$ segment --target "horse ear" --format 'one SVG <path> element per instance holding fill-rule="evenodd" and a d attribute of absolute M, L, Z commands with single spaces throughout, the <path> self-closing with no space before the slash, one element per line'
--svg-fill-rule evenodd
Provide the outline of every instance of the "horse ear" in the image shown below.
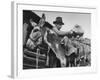
<path fill-rule="evenodd" d="M 42 15 L 42 19 L 46 20 L 46 17 L 44 13 Z"/>
<path fill-rule="evenodd" d="M 44 27 L 43 26 L 45 22 L 45 18 L 46 20 L 45 14 L 43 13 L 41 18 L 38 24 L 40 27 Z"/>

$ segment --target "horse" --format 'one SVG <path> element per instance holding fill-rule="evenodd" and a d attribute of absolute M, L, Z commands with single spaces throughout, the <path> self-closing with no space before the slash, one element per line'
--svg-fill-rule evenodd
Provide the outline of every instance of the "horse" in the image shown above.
<path fill-rule="evenodd" d="M 26 44 L 27 48 L 30 48 L 32 50 L 39 44 L 41 44 L 42 40 L 41 34 L 39 30 L 39 27 L 35 27 L 34 30 L 33 28 L 30 34 Z"/>
<path fill-rule="evenodd" d="M 76 47 L 73 46 L 71 39 L 68 38 L 68 37 L 65 36 L 64 38 L 61 40 L 64 41 L 63 43 L 65 47 L 65 49 L 67 49 L 66 59 L 67 59 L 67 65 L 68 67 L 73 67 L 73 66 L 76 66 L 76 59 L 78 55 L 78 49 Z M 64 39 L 65 37 L 66 39 Z M 66 40 L 65 42 L 64 40 Z M 64 40 L 63 39 L 64 39 Z"/>
<path fill-rule="evenodd" d="M 90 59 L 91 53 L 91 49 L 89 45 L 82 43 L 82 41 L 76 40 L 72 40 L 72 45 L 78 49 L 77 54 L 78 54 L 76 62 L 77 62 L 77 66 L 81 66 L 81 64 L 82 60 L 83 61 L 84 65 L 87 61 L 88 65 L 90 65 L 91 57 Z"/>
<path fill-rule="evenodd" d="M 50 64 L 49 63 L 48 60 L 48 56 L 47 55 L 49 52 L 49 48 L 47 44 L 45 42 L 44 44 L 43 35 L 42 37 L 43 33 L 41 32 L 44 32 L 40 30 L 40 27 L 43 26 L 44 22 L 45 21 L 41 21 L 44 19 L 41 18 L 38 24 L 35 25 L 33 29 L 32 29 L 28 39 L 26 43 L 26 48 L 31 51 L 36 52 L 37 52 L 37 48 L 38 49 L 40 50 L 40 54 L 46 56 L 47 56 L 46 65 Z"/>
<path fill-rule="evenodd" d="M 41 32 L 44 32 L 39 29 L 44 25 L 45 21 L 43 20 L 45 20 L 43 15 L 43 18 L 40 19 L 38 24 L 35 24 L 34 27 L 31 32 L 27 41 L 26 46 L 32 50 L 42 43 L 43 39 L 42 41 L 43 37 L 42 35 L 44 34 Z"/>

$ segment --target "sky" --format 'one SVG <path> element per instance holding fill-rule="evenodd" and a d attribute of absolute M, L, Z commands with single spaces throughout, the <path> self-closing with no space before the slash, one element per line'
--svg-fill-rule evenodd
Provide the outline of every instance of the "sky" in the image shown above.
<path fill-rule="evenodd" d="M 56 12 L 52 11 L 54 12 L 50 11 L 32 11 L 35 12 L 37 15 L 42 16 L 42 13 L 45 13 L 46 18 L 46 22 L 47 21 L 54 26 L 53 21 L 57 20 L 56 19 L 56 17 L 59 17 L 57 16 L 62 17 L 62 19 L 64 23 L 64 24 L 61 29 L 63 31 L 67 31 L 71 30 L 74 26 L 75 25 L 77 24 L 81 26 L 84 32 L 84 36 L 83 37 L 87 38 L 91 38 L 91 14 L 87 13 L 77 13 L 73 12 L 75 13 L 69 12 Z"/>

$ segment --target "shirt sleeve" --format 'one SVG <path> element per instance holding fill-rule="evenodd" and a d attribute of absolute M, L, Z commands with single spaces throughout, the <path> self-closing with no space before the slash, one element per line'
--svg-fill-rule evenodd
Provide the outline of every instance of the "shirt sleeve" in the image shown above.
<path fill-rule="evenodd" d="M 54 28 L 53 27 L 54 32 L 55 32 L 59 35 L 63 36 L 67 35 L 67 32 L 63 31 L 59 31 L 58 29 Z"/>

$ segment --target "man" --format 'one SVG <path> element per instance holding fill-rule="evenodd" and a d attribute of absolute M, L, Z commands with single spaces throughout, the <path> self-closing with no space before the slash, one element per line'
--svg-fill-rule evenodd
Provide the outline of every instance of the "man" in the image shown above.
<path fill-rule="evenodd" d="M 63 36 L 63 40 L 62 38 L 61 42 L 64 42 L 65 46 L 67 45 L 68 37 L 67 36 L 68 34 L 72 34 L 73 32 L 72 31 L 68 32 L 63 31 L 59 30 L 63 27 L 61 26 L 64 25 L 63 20 L 62 22 L 62 17 L 56 17 L 56 19 L 57 20 L 53 21 L 53 24 L 56 26 L 53 26 L 53 31 L 59 36 Z"/>
<path fill-rule="evenodd" d="M 56 26 L 53 27 L 53 31 L 56 32 L 60 37 L 60 35 L 63 36 L 67 35 L 69 32 L 60 31 L 61 27 L 62 29 L 62 25 L 64 25 L 64 24 L 62 20 L 62 17 L 57 17 L 55 21 L 53 21 L 53 24 Z"/>

